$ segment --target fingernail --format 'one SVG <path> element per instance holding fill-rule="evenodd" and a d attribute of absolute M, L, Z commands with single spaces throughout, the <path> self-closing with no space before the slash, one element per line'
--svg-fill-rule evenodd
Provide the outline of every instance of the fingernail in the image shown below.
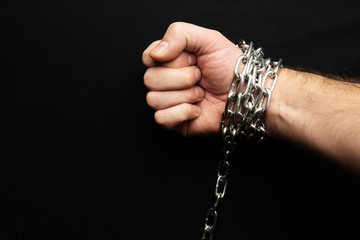
<path fill-rule="evenodd" d="M 166 50 L 169 44 L 165 41 L 162 40 L 156 47 L 151 50 L 151 52 L 157 53 L 161 53 Z"/>

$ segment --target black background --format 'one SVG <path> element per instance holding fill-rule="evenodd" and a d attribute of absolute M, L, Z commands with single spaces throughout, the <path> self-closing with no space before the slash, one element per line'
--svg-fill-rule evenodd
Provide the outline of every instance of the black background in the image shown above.
<path fill-rule="evenodd" d="M 146 90 L 142 78 L 146 69 L 141 62 L 142 51 L 153 41 L 161 38 L 170 23 L 177 21 L 184 21 L 218 30 L 231 40 L 246 39 L 265 49 L 265 54 L 275 59 L 283 57 L 285 66 L 300 67 L 359 78 L 360 30 L 359 4 L 354 1 L 171 1 L 85 1 L 48 1 L 1 1 L 1 57 L 4 62 L 0 68 L 0 174 L 1 180 L 0 239 L 201 239 L 206 210 L 213 202 L 217 163 L 221 157 L 222 143 L 220 137 L 200 138 L 184 138 L 161 129 L 153 122 L 153 112 L 145 103 Z M 270 140 L 260 145 L 243 144 L 237 149 L 232 164 L 228 189 L 219 211 L 216 239 L 324 239 L 336 237 L 340 239 L 360 239 L 359 177 L 295 146 L 280 141 Z"/>

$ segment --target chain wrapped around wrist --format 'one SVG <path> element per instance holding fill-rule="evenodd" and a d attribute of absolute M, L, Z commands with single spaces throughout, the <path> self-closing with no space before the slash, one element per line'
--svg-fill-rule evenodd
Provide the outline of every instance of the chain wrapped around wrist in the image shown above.
<path fill-rule="evenodd" d="M 247 43 L 242 40 L 236 45 L 241 49 L 243 53 L 239 58 L 236 64 L 234 74 L 234 79 L 230 86 L 224 112 L 221 119 L 221 130 L 224 143 L 223 157 L 219 164 L 217 172 L 217 178 L 215 190 L 215 201 L 213 206 L 209 208 L 206 217 L 202 240 L 208 239 L 212 240 L 217 218 L 217 209 L 219 202 L 224 196 L 227 187 L 230 161 L 230 156 L 235 149 L 237 142 L 241 140 L 260 142 L 266 137 L 265 118 L 265 114 L 269 106 L 271 95 L 274 89 L 277 79 L 277 73 L 282 64 L 282 59 L 276 62 L 272 62 L 270 58 L 264 59 L 263 48 L 254 49 L 253 42 Z M 272 83 L 268 89 L 266 82 L 270 80 Z"/>

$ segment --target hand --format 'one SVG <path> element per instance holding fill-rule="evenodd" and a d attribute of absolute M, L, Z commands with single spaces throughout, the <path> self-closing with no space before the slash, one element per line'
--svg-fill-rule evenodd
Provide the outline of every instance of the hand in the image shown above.
<path fill-rule="evenodd" d="M 156 122 L 167 129 L 176 131 L 185 136 L 194 135 L 206 135 L 219 133 L 221 116 L 225 106 L 228 90 L 234 76 L 234 69 L 237 60 L 242 53 L 240 49 L 227 39 L 219 32 L 190 24 L 177 22 L 170 25 L 162 40 L 153 42 L 144 52 L 142 58 L 144 65 L 149 67 L 144 76 L 144 84 L 150 90 L 146 96 L 146 100 L 149 106 L 156 110 L 154 117 Z"/>

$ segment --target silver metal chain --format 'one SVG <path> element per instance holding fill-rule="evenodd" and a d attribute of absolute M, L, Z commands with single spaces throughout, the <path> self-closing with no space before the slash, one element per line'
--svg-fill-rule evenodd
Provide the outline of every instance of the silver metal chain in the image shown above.
<path fill-rule="evenodd" d="M 264 117 L 269 106 L 271 95 L 274 89 L 277 79 L 277 74 L 278 70 L 282 65 L 282 58 L 277 62 L 272 62 L 270 58 L 264 59 L 263 48 L 254 49 L 253 42 L 247 43 L 242 40 L 236 45 L 241 49 L 243 53 L 237 61 L 234 73 L 234 78 L 229 90 L 224 112 L 221 121 L 221 131 L 224 142 L 223 157 L 218 166 L 215 190 L 215 200 L 213 205 L 208 209 L 205 220 L 205 225 L 202 237 L 202 240 L 213 239 L 214 232 L 217 220 L 217 209 L 220 201 L 224 196 L 228 184 L 228 180 L 230 161 L 230 156 L 234 151 L 238 141 L 244 139 L 259 142 L 265 138 L 266 134 Z M 267 88 L 265 82 L 272 79 L 271 87 Z M 240 67 L 244 68 L 239 74 Z"/>

